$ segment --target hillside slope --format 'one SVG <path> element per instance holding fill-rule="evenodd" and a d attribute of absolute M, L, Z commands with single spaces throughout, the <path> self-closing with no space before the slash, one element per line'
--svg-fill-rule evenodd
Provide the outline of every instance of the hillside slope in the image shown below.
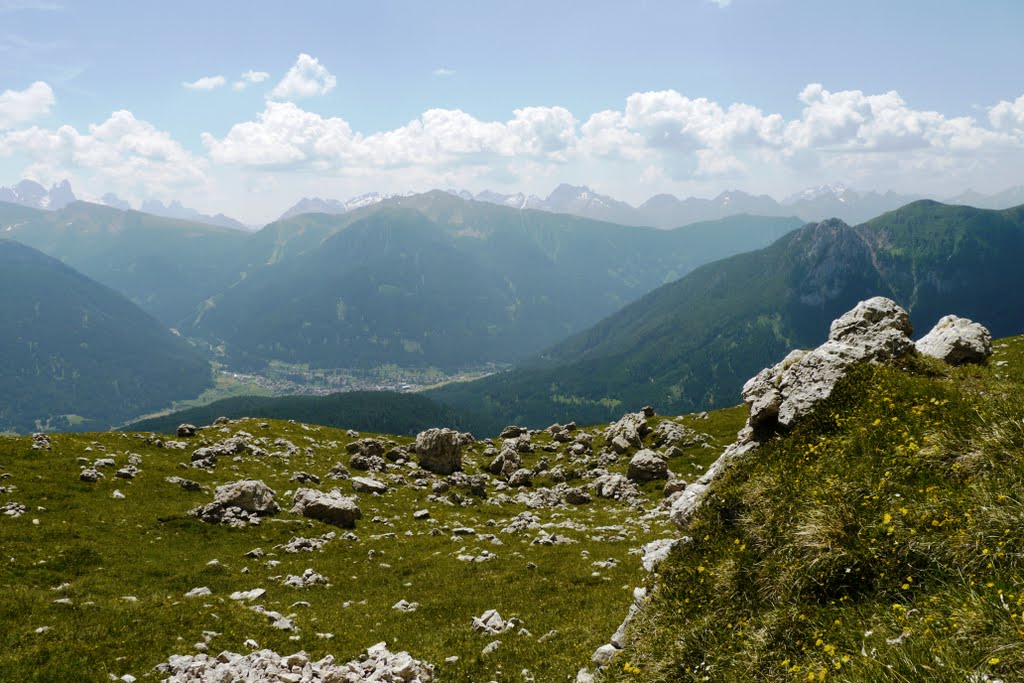
<path fill-rule="evenodd" d="M 7 239 L 0 243 L 0 321 L 0 430 L 30 431 L 42 428 L 103 428 L 179 399 L 194 396 L 211 384 L 209 365 L 195 350 L 125 298 L 38 251 Z"/>
<path fill-rule="evenodd" d="M 997 342 L 989 364 L 956 369 L 934 360 L 903 361 L 899 366 L 861 366 L 839 383 L 831 396 L 789 434 L 768 441 L 758 450 L 734 462 L 710 487 L 708 496 L 678 534 L 685 537 L 653 574 L 649 603 L 636 615 L 626 636 L 628 644 L 608 669 L 603 681 L 849 681 L 1012 681 L 1024 670 L 1024 629 L 1020 626 L 1024 598 L 1024 505 L 1019 494 L 1024 480 L 1024 336 Z"/>
<path fill-rule="evenodd" d="M 124 211 L 85 202 L 75 202 L 58 211 L 41 211 L 0 202 L 0 236 L 18 241 L 61 260 L 90 278 L 119 292 L 169 327 L 193 312 L 201 302 L 236 282 L 249 267 L 243 249 L 250 236 L 237 230 L 155 216 L 135 211 Z"/>
<path fill-rule="evenodd" d="M 809 225 L 785 236 L 767 248 L 709 264 L 649 294 L 587 330 L 555 346 L 521 368 L 470 383 L 448 385 L 428 394 L 457 408 L 472 406 L 489 414 L 495 422 L 520 422 L 538 426 L 553 420 L 605 421 L 623 410 L 650 404 L 665 412 L 682 412 L 736 403 L 742 382 L 792 348 L 819 344 L 831 321 L 858 301 L 878 294 L 891 297 L 907 308 L 917 325 L 929 325 L 950 309 L 984 324 L 999 336 L 1024 330 L 1024 314 L 1010 293 L 1024 288 L 1024 273 L 1016 263 L 1024 247 L 1024 208 L 991 211 L 920 201 L 853 228 L 837 220 Z"/>

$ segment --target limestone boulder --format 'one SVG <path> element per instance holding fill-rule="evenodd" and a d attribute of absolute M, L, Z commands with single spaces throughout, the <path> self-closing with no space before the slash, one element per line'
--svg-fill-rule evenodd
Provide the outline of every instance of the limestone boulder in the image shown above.
<path fill-rule="evenodd" d="M 229 483 L 216 487 L 213 503 L 223 508 L 236 507 L 250 514 L 265 515 L 273 514 L 279 511 L 279 506 L 275 501 L 275 491 L 268 486 L 261 480 L 248 479 Z"/>
<path fill-rule="evenodd" d="M 353 528 L 356 521 L 363 516 L 354 498 L 344 496 L 337 488 L 326 493 L 315 489 L 299 488 L 294 495 L 292 513 L 344 528 Z"/>
<path fill-rule="evenodd" d="M 635 482 L 642 482 L 668 479 L 669 474 L 666 461 L 656 453 L 648 449 L 642 449 L 629 462 L 627 473 L 627 478 Z"/>
<path fill-rule="evenodd" d="M 462 439 L 460 433 L 446 428 L 442 429 L 434 428 L 419 433 L 416 438 L 415 451 L 419 459 L 419 463 L 422 468 L 434 473 L 447 475 L 462 469 Z"/>
<path fill-rule="evenodd" d="M 961 365 L 971 363 L 983 363 L 992 353 L 992 338 L 990 332 L 982 325 L 965 318 L 961 318 L 954 315 L 948 315 L 939 320 L 935 327 L 915 343 L 917 351 L 922 354 L 940 359 L 952 365 Z"/>

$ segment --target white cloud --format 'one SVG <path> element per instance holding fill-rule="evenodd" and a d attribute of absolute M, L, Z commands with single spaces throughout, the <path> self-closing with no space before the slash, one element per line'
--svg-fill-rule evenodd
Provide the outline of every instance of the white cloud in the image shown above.
<path fill-rule="evenodd" d="M 24 90 L 18 91 L 8 89 L 0 93 L 0 130 L 24 123 L 49 112 L 55 102 L 55 97 L 52 89 L 46 82 L 36 81 Z"/>
<path fill-rule="evenodd" d="M 242 80 L 248 83 L 252 83 L 252 84 L 264 82 L 269 76 L 269 72 L 250 70 L 245 72 L 241 76 Z"/>
<path fill-rule="evenodd" d="M 234 125 L 223 139 L 219 140 L 210 133 L 202 133 L 201 140 L 215 162 L 248 166 L 284 166 L 320 158 L 332 157 L 339 161 L 347 160 L 350 151 L 353 135 L 348 123 L 338 118 L 323 118 L 316 114 L 303 110 L 293 103 L 267 101 L 265 110 L 257 116 L 257 120 Z"/>
<path fill-rule="evenodd" d="M 202 77 L 192 82 L 183 82 L 181 85 L 187 89 L 209 91 L 224 86 L 227 80 L 221 75 L 212 76 Z"/>
<path fill-rule="evenodd" d="M 318 170 L 329 169 L 339 170 L 359 166 L 375 168 L 419 166 L 436 167 L 445 164 L 485 164 L 501 158 L 534 158 L 557 162 L 564 161 L 576 142 L 575 120 L 569 111 L 560 107 L 531 107 L 513 111 L 514 118 L 506 122 L 484 122 L 460 110 L 432 109 L 404 126 L 366 136 L 355 133 L 344 119 L 323 117 L 304 110 L 293 103 L 268 101 L 265 110 L 253 121 L 236 124 L 222 140 L 207 132 L 202 135 L 202 141 L 214 161 L 245 166 L 290 166 L 307 165 Z"/>
<path fill-rule="evenodd" d="M 1003 131 L 1012 131 L 1020 134 L 1024 134 L 1024 94 L 1012 102 L 1006 101 L 1001 101 L 989 110 L 989 119 L 994 128 Z"/>
<path fill-rule="evenodd" d="M 732 0 L 707 0 L 707 3 L 715 5 L 718 7 L 723 8 L 727 7 L 731 5 Z"/>
<path fill-rule="evenodd" d="M 240 79 L 235 81 L 232 85 L 232 88 L 237 91 L 245 89 L 248 85 L 261 83 L 269 78 L 269 73 L 261 71 L 250 70 L 241 74 Z"/>
<path fill-rule="evenodd" d="M 436 77 L 450 77 L 455 75 L 456 71 L 452 69 L 442 67 L 442 68 L 433 69 L 432 74 Z"/>
<path fill-rule="evenodd" d="M 207 181 L 206 161 L 191 154 L 166 132 L 158 129 L 150 123 L 136 118 L 130 111 L 115 111 L 105 122 L 90 125 L 86 133 L 66 124 L 55 130 L 36 127 L 8 132 L 0 137 L 0 154 L 15 154 L 29 159 L 31 164 L 28 169 L 34 177 L 58 179 L 65 177 L 95 178 L 103 192 L 110 191 L 129 196 L 151 196 L 157 193 L 172 193 L 177 190 L 204 186 Z"/>
<path fill-rule="evenodd" d="M 296 62 L 282 79 L 269 94 L 269 98 L 289 100 L 312 97 L 325 94 L 334 88 L 336 84 L 336 79 L 317 59 L 303 52 L 298 57 Z"/>
<path fill-rule="evenodd" d="M 459 109 L 431 109 L 400 127 L 376 132 L 358 132 L 345 119 L 314 114 L 291 102 L 269 101 L 255 120 L 236 124 L 221 138 L 206 132 L 201 138 L 211 160 L 219 164 L 272 172 L 305 169 L 323 177 L 358 179 L 376 178 L 387 191 L 406 191 L 400 181 L 428 187 L 491 179 L 505 185 L 546 179 L 591 182 L 594 177 L 632 189 L 640 178 L 650 187 L 731 185 L 745 187 L 787 183 L 786 193 L 826 176 L 852 182 L 861 180 L 873 187 L 885 181 L 904 187 L 908 177 L 962 176 L 976 171 L 1024 165 L 1024 98 L 997 104 L 989 110 L 990 127 L 968 117 L 948 117 L 938 112 L 914 109 L 894 91 L 871 95 L 855 90 L 830 92 L 819 84 L 809 84 L 798 96 L 804 109 L 791 119 L 746 103 L 723 104 L 706 98 L 691 98 L 672 90 L 633 93 L 621 108 L 595 112 L 580 125 L 573 113 L 562 107 L 523 107 L 505 121 L 483 120 Z"/>

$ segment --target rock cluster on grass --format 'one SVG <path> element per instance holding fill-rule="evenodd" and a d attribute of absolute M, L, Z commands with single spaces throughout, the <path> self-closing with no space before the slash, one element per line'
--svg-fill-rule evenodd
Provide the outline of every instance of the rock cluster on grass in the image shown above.
<path fill-rule="evenodd" d="M 206 683 L 210 681 L 244 681 L 248 683 L 356 683 L 370 681 L 381 683 L 428 683 L 433 680 L 433 665 L 415 659 L 407 652 L 392 653 L 383 641 L 369 648 L 360 658 L 345 663 L 335 664 L 333 655 L 312 662 L 304 651 L 284 657 L 268 649 L 259 650 L 245 655 L 226 651 L 214 656 L 201 653 L 196 655 L 172 655 L 167 661 L 154 669 L 165 677 L 165 683 Z"/>
<path fill-rule="evenodd" d="M 258 524 L 260 517 L 277 513 L 280 509 L 275 500 L 275 492 L 261 480 L 246 479 L 216 487 L 212 503 L 194 509 L 188 513 L 210 523 L 225 524 L 232 526 L 244 526 L 248 524 Z"/>

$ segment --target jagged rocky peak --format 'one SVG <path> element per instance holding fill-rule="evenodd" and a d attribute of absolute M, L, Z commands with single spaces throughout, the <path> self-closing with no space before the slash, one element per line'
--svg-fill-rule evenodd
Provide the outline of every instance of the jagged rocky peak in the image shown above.
<path fill-rule="evenodd" d="M 38 209 L 58 210 L 77 200 L 69 181 L 65 179 L 58 183 L 53 184 L 48 191 L 41 183 L 28 179 L 24 179 L 12 187 L 0 187 L 0 201 Z"/>

